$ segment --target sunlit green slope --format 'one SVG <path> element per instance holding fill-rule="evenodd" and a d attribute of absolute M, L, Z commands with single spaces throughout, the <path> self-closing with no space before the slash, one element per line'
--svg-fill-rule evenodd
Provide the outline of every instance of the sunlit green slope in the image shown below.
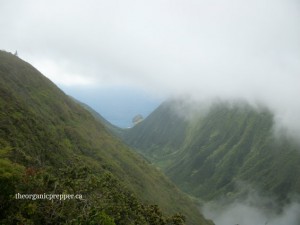
<path fill-rule="evenodd" d="M 200 214 L 194 204 L 157 170 L 108 132 L 104 126 L 98 121 L 85 109 L 63 93 L 51 82 L 30 65 L 12 54 L 1 51 L 0 56 L 0 178 L 1 190 L 0 223 L 7 224 L 182 224 L 182 218 L 179 212 L 186 217 L 188 224 L 209 224 Z M 14 200 L 14 193 L 28 193 L 83 194 L 83 200 L 69 200 L 65 202 L 41 200 Z"/>

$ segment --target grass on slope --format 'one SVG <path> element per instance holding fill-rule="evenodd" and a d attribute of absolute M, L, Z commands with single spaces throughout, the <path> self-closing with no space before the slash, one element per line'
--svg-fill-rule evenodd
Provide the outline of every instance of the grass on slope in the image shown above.
<path fill-rule="evenodd" d="M 300 193 L 300 183 L 298 178 L 300 174 L 300 155 L 299 147 L 291 140 L 284 136 L 275 138 L 273 134 L 273 116 L 267 109 L 255 109 L 243 102 L 230 103 L 226 102 L 219 102 L 212 105 L 210 111 L 203 114 L 200 105 L 188 106 L 179 101 L 180 113 L 187 116 L 179 116 L 177 102 L 172 100 L 164 103 L 147 118 L 137 126 L 125 131 L 123 137 L 128 144 L 134 147 L 156 165 L 162 168 L 166 174 L 184 191 L 196 197 L 206 200 L 212 200 L 225 195 L 238 196 L 240 191 L 236 185 L 242 181 L 252 185 L 263 191 L 275 196 L 282 202 L 288 200 L 289 194 Z M 190 118 L 186 121 L 190 108 L 196 109 Z M 180 138 L 176 135 L 180 133 Z M 172 145 L 169 143 L 177 143 Z"/>
<path fill-rule="evenodd" d="M 283 138 L 280 140 L 276 140 L 272 132 L 273 121 L 271 113 L 265 110 L 258 111 L 246 105 L 240 103 L 231 107 L 227 105 L 223 104 L 214 107 L 208 115 L 198 121 L 192 121 L 191 130 L 189 134 L 193 137 L 187 137 L 187 141 L 181 153 L 177 158 L 174 164 L 166 170 L 166 174 L 177 184 L 187 192 L 207 200 L 213 199 L 228 193 L 236 192 L 236 182 L 243 181 L 253 184 L 263 190 L 273 194 L 281 200 L 287 199 L 289 194 L 294 193 L 300 193 L 299 180 L 293 175 L 300 174 L 300 167 L 298 163 L 300 160 L 299 148 L 290 141 Z"/>
<path fill-rule="evenodd" d="M 102 193 L 105 177 L 112 177 L 108 185 L 112 185 L 111 189 L 105 189 L 108 193 L 103 199 L 99 197 L 97 202 L 91 202 L 84 218 L 79 218 L 69 224 L 76 224 L 91 216 L 98 218 L 94 221 L 107 220 L 122 224 L 140 223 L 144 221 L 150 224 L 160 224 L 160 220 L 167 221 L 167 217 L 162 215 L 160 209 L 166 214 L 182 213 L 186 216 L 188 224 L 208 224 L 199 213 L 190 200 L 185 196 L 170 182 L 154 168 L 150 166 L 141 157 L 134 153 L 118 140 L 111 136 L 104 126 L 83 108 L 68 97 L 52 83 L 29 64 L 8 53 L 0 52 L 0 151 L 9 151 L 8 155 L 1 157 L 0 165 L 6 165 L 1 174 L 1 188 L 7 185 L 12 190 L 51 192 L 56 191 L 55 187 L 60 187 L 59 191 L 80 191 L 85 188 L 94 188 Z M 27 223 L 34 221 L 37 223 L 39 216 L 44 212 L 51 216 L 51 204 L 38 201 L 34 203 L 26 201 L 18 209 L 12 196 L 8 197 L 1 191 L 1 197 L 8 205 L 5 215 L 11 215 L 16 220 Z M 52 224 L 60 221 L 65 223 L 74 215 L 81 215 L 78 210 L 83 206 L 79 203 L 70 202 L 64 206 L 58 204 L 52 207 L 61 207 Z M 119 211 L 112 211 L 104 204 L 121 204 Z M 119 216 L 121 212 L 128 214 L 127 220 L 122 221 Z M 85 168 L 84 171 L 90 171 L 83 177 L 77 175 L 82 172 L 79 168 Z M 67 219 L 62 215 L 67 212 L 69 207 L 72 214 Z M 95 192 L 86 192 L 89 200 L 93 199 Z M 173 221 L 180 222 L 181 217 L 176 214 Z M 69 171 L 65 177 L 58 171 L 62 170 Z M 63 177 L 72 179 L 68 183 L 64 182 Z M 42 211 L 40 215 L 38 212 L 37 207 Z M 159 208 L 151 207 L 158 204 Z M 133 218 L 136 213 L 139 218 Z M 140 207 L 132 206 L 134 204 Z"/>

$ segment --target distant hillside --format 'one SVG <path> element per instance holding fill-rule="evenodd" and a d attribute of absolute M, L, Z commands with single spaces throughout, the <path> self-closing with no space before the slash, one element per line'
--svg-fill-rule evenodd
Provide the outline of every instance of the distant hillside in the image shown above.
<path fill-rule="evenodd" d="M 79 101 L 71 96 L 68 96 L 71 98 L 77 103 L 80 105 L 92 114 L 94 118 L 104 125 L 107 129 L 107 131 L 111 132 L 114 136 L 116 133 L 118 137 L 122 131 L 122 129 L 112 124 L 101 115 L 92 108 L 86 104 L 82 102 Z"/>
<path fill-rule="evenodd" d="M 243 182 L 275 196 L 281 201 L 286 201 L 292 193 L 300 193 L 300 147 L 291 141 L 284 137 L 277 139 L 272 135 L 272 128 L 274 123 L 272 114 L 266 109 L 257 110 L 244 103 L 217 103 L 212 106 L 209 112 L 203 112 L 200 105 L 191 106 L 187 103 L 175 100 L 171 100 L 164 103 L 141 123 L 129 130 L 125 130 L 122 136 L 125 142 L 143 154 L 155 164 L 162 168 L 167 176 L 171 178 L 181 189 L 194 196 L 206 200 L 212 200 L 222 196 L 236 196 L 241 192 L 237 188 L 237 183 Z"/>
<path fill-rule="evenodd" d="M 157 163 L 161 161 L 167 160 L 178 150 L 180 146 L 184 141 L 187 130 L 188 123 L 179 115 L 173 110 L 172 106 L 172 102 L 167 102 L 162 104 L 152 113 L 143 121 L 138 124 L 133 128 L 124 130 L 122 134 L 125 141 L 127 143 L 132 147 L 139 151 L 152 161 Z M 164 164 L 160 165 L 164 167 Z"/>
<path fill-rule="evenodd" d="M 12 54 L 0 51 L 0 194 L 0 224 L 7 224 L 152 224 L 183 224 L 183 214 L 187 220 L 187 224 L 211 224 L 204 219 L 190 200 L 159 172 L 108 132 L 104 125 L 94 118 L 88 111 L 68 97 L 51 82 L 30 65 Z M 15 200 L 15 193 L 28 194 L 79 194 L 83 195 L 83 200 L 50 201 L 46 200 Z"/>

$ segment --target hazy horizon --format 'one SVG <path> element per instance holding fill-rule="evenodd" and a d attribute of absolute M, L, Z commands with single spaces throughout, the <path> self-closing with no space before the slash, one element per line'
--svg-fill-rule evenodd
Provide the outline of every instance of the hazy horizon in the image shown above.
<path fill-rule="evenodd" d="M 133 123 L 132 122 L 133 117 L 139 114 L 145 118 L 159 106 L 164 99 L 156 98 L 139 89 L 134 88 L 114 87 L 103 87 L 99 89 L 82 90 L 80 87 L 72 88 L 65 86 L 59 86 L 65 93 L 86 104 L 92 108 L 96 111 L 108 121 L 112 124 L 121 128 L 127 128 L 132 127 Z"/>
<path fill-rule="evenodd" d="M 274 112 L 278 128 L 287 127 L 292 135 L 300 133 L 300 104 L 297 98 L 300 94 L 300 12 L 300 3 L 295 0 L 282 0 L 226 1 L 189 0 L 184 2 L 175 0 L 157 1 L 135 1 L 131 0 L 121 1 L 114 0 L 110 1 L 63 1 L 3 0 L 1 4 L 0 12 L 1 34 L 1 49 L 13 52 L 17 50 L 21 58 L 31 63 L 60 87 L 68 87 L 68 94 L 74 93 L 79 87 L 81 91 L 75 97 L 80 98 L 95 89 L 95 97 L 98 90 L 111 91 L 106 87 L 112 87 L 112 94 L 114 88 L 140 90 L 152 99 L 162 99 L 187 93 L 197 99 L 221 98 L 226 100 L 243 99 L 253 104 L 264 104 Z M 92 106 L 98 104 L 92 101 Z"/>
<path fill-rule="evenodd" d="M 153 0 L 149 1 L 119 0 L 85 0 L 50 0 L 2 0 L 0 4 L 0 49 L 14 53 L 17 50 L 19 57 L 33 65 L 67 94 L 89 105 L 110 122 L 120 127 L 130 127 L 132 118 L 139 113 L 147 117 L 160 103 L 169 98 L 188 96 L 192 102 L 203 103 L 207 105 L 217 99 L 229 102 L 238 100 L 247 102 L 253 106 L 265 106 L 274 114 L 274 131 L 282 131 L 292 137 L 300 143 L 300 59 L 300 0 L 233 0 L 229 1 L 187 0 Z M 283 207 L 281 213 L 264 213 L 261 204 L 257 207 L 246 201 L 234 202 L 219 210 L 204 207 L 206 216 L 213 219 L 220 225 L 252 222 L 281 225 L 298 223 L 300 206 L 298 196 L 291 197 L 293 201 Z M 101 143 L 102 138 L 91 143 L 93 138 L 82 139 L 89 136 L 88 127 L 78 131 L 68 128 L 62 124 L 49 142 L 60 136 L 60 131 L 64 132 L 66 139 L 62 139 L 58 146 L 62 147 L 66 146 L 66 153 L 53 157 L 53 161 L 72 152 L 70 147 L 76 146 L 75 152 L 83 153 L 82 159 L 92 156 L 98 159 L 96 144 Z M 243 145 L 255 150 L 253 157 L 265 157 L 267 152 L 259 153 L 271 139 L 253 144 L 256 140 L 254 125 L 249 126 L 252 134 L 231 137 L 230 144 L 220 139 L 221 146 L 232 150 L 231 156 Z M 106 161 L 117 167 L 116 173 L 127 167 L 127 159 L 132 154 L 127 154 L 124 167 L 120 156 L 123 151 L 119 151 L 119 142 L 111 146 L 112 152 L 117 152 L 110 155 L 110 139 L 104 143 L 103 151 L 108 151 L 95 164 L 104 162 L 103 170 L 114 171 Z M 277 164 L 272 164 L 274 156 L 270 156 L 261 162 L 271 161 L 264 166 L 269 168 L 264 174 L 273 176 L 269 180 L 276 180 L 283 164 L 288 165 L 289 158 Z M 296 181 L 290 178 L 298 168 L 296 163 L 280 175 L 291 172 L 283 186 L 270 186 L 270 191 L 279 190 L 284 192 L 289 184 Z M 196 139 L 184 146 L 192 146 L 193 155 L 201 144 L 218 137 L 219 130 L 204 137 L 201 141 Z M 179 147 L 172 153 L 168 145 L 165 149 L 164 159 L 169 153 L 175 160 L 175 153 L 181 157 L 184 152 Z M 243 158 L 238 155 L 231 161 L 227 157 L 222 165 L 230 165 L 230 173 L 237 167 L 231 165 Z M 77 147 L 77 142 L 69 143 L 68 131 L 75 141 L 78 134 L 83 145 Z M 44 154 L 45 150 L 35 149 L 29 155 Z M 260 169 L 265 165 L 253 163 L 246 166 Z M 216 144 L 202 148 L 210 154 Z M 181 165 L 187 158 L 179 158 L 175 165 Z M 279 146 L 292 152 L 294 146 Z M 203 173 L 207 172 L 215 161 L 211 161 Z M 190 165 L 190 173 L 199 172 Z M 193 163 L 206 165 L 202 159 Z M 129 170 L 142 167 L 137 162 L 137 167 L 128 167 Z M 139 178 L 124 180 L 126 184 Z M 229 179 L 224 176 L 218 185 Z M 199 131 L 198 125 L 190 131 Z M 38 132 L 39 136 L 50 132 L 42 132 Z M 286 157 L 283 153 L 275 157 Z M 90 150 L 85 150 L 85 146 L 90 146 Z M 41 162 L 37 155 L 36 163 Z M 241 137 L 242 142 L 235 141 Z M 71 157 L 68 163 L 73 164 Z M 144 187 L 142 182 L 138 187 Z M 135 161 L 128 160 L 128 164 Z"/>

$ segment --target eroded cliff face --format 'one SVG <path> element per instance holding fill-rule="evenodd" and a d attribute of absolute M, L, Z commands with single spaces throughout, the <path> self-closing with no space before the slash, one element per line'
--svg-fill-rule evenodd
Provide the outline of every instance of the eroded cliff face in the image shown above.
<path fill-rule="evenodd" d="M 137 114 L 139 115 L 134 116 L 132 120 L 133 126 L 135 126 L 144 120 L 144 118 L 141 114 Z"/>

